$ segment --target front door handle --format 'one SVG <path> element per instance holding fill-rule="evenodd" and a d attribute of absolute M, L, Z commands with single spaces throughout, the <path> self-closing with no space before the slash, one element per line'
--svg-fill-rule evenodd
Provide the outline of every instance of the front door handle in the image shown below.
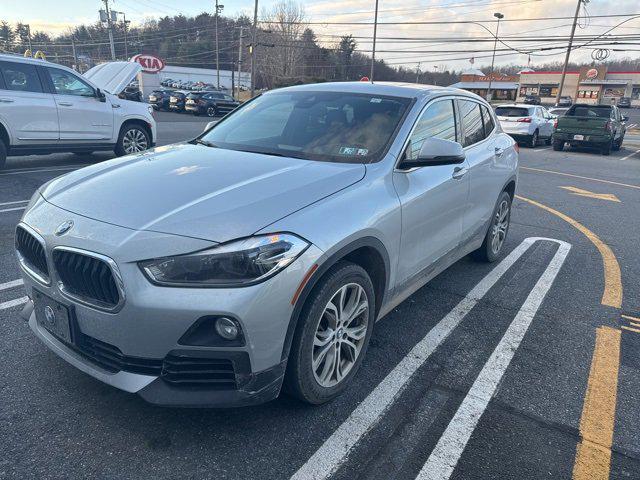
<path fill-rule="evenodd" d="M 465 167 L 455 167 L 453 172 L 452 174 L 452 178 L 457 179 L 461 179 L 468 171 L 469 170 Z"/>
<path fill-rule="evenodd" d="M 501 156 L 504 152 L 505 151 L 504 148 L 499 147 L 495 147 L 495 155 L 497 156 Z"/>
<path fill-rule="evenodd" d="M 59 102 L 58 105 L 63 106 L 73 106 L 73 103 L 69 102 Z"/>

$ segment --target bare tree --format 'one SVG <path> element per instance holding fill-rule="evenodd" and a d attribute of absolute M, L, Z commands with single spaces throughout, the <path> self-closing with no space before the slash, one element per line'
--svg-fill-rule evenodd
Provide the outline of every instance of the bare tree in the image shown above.
<path fill-rule="evenodd" d="M 306 46 L 302 36 L 307 26 L 307 18 L 303 6 L 292 0 L 282 0 L 269 10 L 263 12 L 262 16 L 265 20 L 257 42 L 260 50 L 258 66 L 268 87 L 294 83 L 304 75 L 304 50 Z"/>

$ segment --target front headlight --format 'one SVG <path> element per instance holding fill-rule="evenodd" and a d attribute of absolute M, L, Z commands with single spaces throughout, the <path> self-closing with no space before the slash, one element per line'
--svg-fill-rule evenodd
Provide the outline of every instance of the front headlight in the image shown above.
<path fill-rule="evenodd" d="M 237 287 L 251 285 L 267 279 L 285 268 L 306 250 L 310 243 L 294 235 L 283 233 L 252 237 L 232 242 L 194 253 L 139 262 L 140 267 L 148 278 L 154 283 L 166 286 L 205 287 Z"/>

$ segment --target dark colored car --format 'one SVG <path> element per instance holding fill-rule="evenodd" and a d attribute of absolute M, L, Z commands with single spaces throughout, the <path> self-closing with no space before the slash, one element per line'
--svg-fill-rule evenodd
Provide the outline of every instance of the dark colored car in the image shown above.
<path fill-rule="evenodd" d="M 158 89 L 151 92 L 149 96 L 149 102 L 155 110 L 169 110 L 169 100 L 170 96 L 174 91 L 170 89 Z"/>
<path fill-rule="evenodd" d="M 197 109 L 194 109 L 194 113 L 199 114 L 205 114 L 209 117 L 213 117 L 221 115 L 224 115 L 238 107 L 240 103 L 228 94 L 220 92 L 209 92 L 201 96 L 197 102 Z"/>
<path fill-rule="evenodd" d="M 182 112 L 185 108 L 185 104 L 186 98 L 187 93 L 179 91 L 175 91 L 170 94 L 169 100 L 169 109 L 172 111 Z"/>
<path fill-rule="evenodd" d="M 186 95 L 185 104 L 185 111 L 193 113 L 197 115 L 201 113 L 198 106 L 198 102 L 203 96 L 212 92 L 208 90 L 201 91 L 191 92 Z"/>
<path fill-rule="evenodd" d="M 555 106 L 558 107 L 569 107 L 571 106 L 573 102 L 571 97 L 569 96 L 561 96 Z"/>
<path fill-rule="evenodd" d="M 631 106 L 631 98 L 629 97 L 622 97 L 618 102 L 618 107 L 623 108 L 630 108 Z"/>
<path fill-rule="evenodd" d="M 142 93 L 137 86 L 128 86 L 117 96 L 120 98 L 126 100 L 141 102 L 142 100 Z"/>
<path fill-rule="evenodd" d="M 526 95 L 523 103 L 528 104 L 535 105 L 539 105 L 541 104 L 541 100 L 539 96 L 537 95 Z"/>
<path fill-rule="evenodd" d="M 575 104 L 568 110 L 564 116 L 558 117 L 556 129 L 553 135 L 553 150 L 560 151 L 567 142 L 572 146 L 580 146 L 598 148 L 603 155 L 609 155 L 612 150 L 619 150 L 623 142 L 626 130 L 625 124 L 627 117 L 623 116 L 615 105 L 601 105 Z"/>

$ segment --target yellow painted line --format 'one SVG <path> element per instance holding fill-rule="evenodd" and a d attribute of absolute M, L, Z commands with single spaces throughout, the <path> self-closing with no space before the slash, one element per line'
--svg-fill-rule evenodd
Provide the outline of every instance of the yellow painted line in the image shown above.
<path fill-rule="evenodd" d="M 636 185 L 628 184 L 612 181 L 590 177 L 583 176 L 561 172 L 529 167 L 520 166 L 519 169 L 523 170 L 547 173 L 576 178 L 598 182 L 626 187 L 640 190 L 640 185 Z"/>
<path fill-rule="evenodd" d="M 560 188 L 564 189 L 571 192 L 572 194 L 585 197 L 616 202 L 620 203 L 620 200 L 613 194 L 601 194 L 571 186 L 560 186 Z"/>
<path fill-rule="evenodd" d="M 622 314 L 621 313 L 621 317 L 626 319 L 629 320 L 636 321 L 640 322 L 640 318 L 628 315 Z"/>
<path fill-rule="evenodd" d="M 621 331 L 610 327 L 601 327 L 596 330 L 596 342 L 587 387 L 580 424 L 580 430 L 581 440 L 577 447 L 573 473 L 573 480 L 609 480 L 611 457 L 611 450 L 615 417 L 621 336 Z"/>
<path fill-rule="evenodd" d="M 640 333 L 640 329 L 636 328 L 629 327 L 625 326 L 620 327 L 623 329 L 637 333 Z"/>
<path fill-rule="evenodd" d="M 610 306 L 616 308 L 621 308 L 623 290 L 622 286 L 620 266 L 610 247 L 603 242 L 598 236 L 582 224 L 565 214 L 538 202 L 518 195 L 515 195 L 517 199 L 527 202 L 559 217 L 577 229 L 591 241 L 600 253 L 603 261 L 605 286 L 601 301 L 603 305 Z"/>

